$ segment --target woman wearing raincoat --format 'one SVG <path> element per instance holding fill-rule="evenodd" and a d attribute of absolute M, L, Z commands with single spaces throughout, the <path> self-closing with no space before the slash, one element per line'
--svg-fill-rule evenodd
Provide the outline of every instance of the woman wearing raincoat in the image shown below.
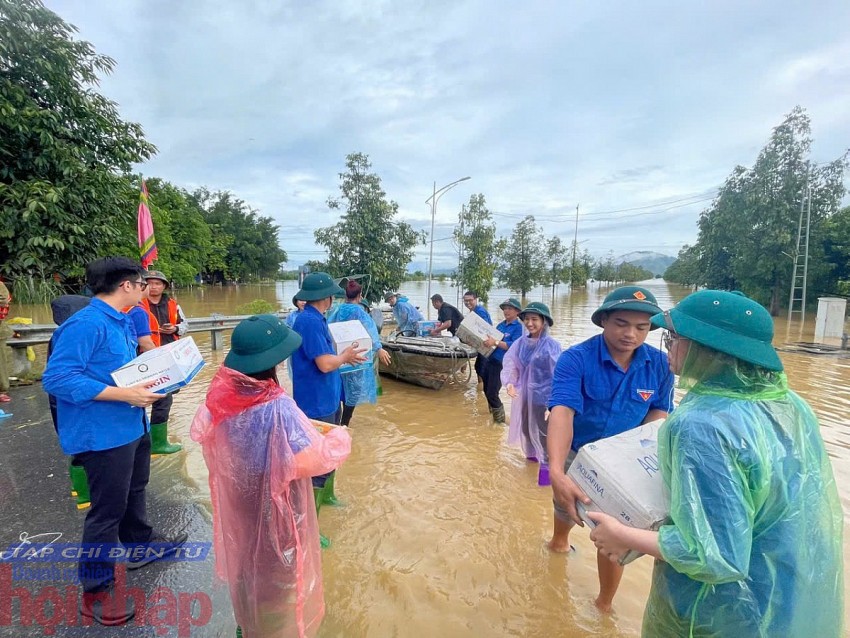
<path fill-rule="evenodd" d="M 688 394 L 664 423 L 657 439 L 661 473 L 670 493 L 670 521 L 657 532 L 633 529 L 604 514 L 589 513 L 596 526 L 591 535 L 597 547 L 615 561 L 629 548 L 653 555 L 656 559 L 643 625 L 643 635 L 653 637 L 837 637 L 843 635 L 842 513 L 833 474 L 813 412 L 803 400 L 788 388 L 780 359 L 772 346 L 773 322 L 766 309 L 739 293 L 706 290 L 691 294 L 670 311 L 652 317 L 653 324 L 666 328 L 670 365 Z"/>
<path fill-rule="evenodd" d="M 547 406 L 550 396 L 554 370 L 561 352 L 560 344 L 548 333 L 553 324 L 548 306 L 540 302 L 531 302 L 518 314 L 528 333 L 513 343 L 504 356 L 501 381 L 512 400 L 508 441 L 509 445 L 520 446 L 529 461 L 540 461 L 537 485 L 544 486 L 549 485 L 547 446 Z"/>
<path fill-rule="evenodd" d="M 243 320 L 234 330 L 229 354 L 213 379 L 204 404 L 198 410 L 191 427 L 191 438 L 201 444 L 208 469 L 214 522 L 214 543 L 217 575 L 228 583 L 235 616 L 245 638 L 281 638 L 315 636 L 324 614 L 318 522 L 310 477 L 334 470 L 348 457 L 351 447 L 350 435 L 344 428 L 333 428 L 323 438 L 279 384 L 275 367 L 300 346 L 301 338 L 273 315 L 259 315 Z"/>
<path fill-rule="evenodd" d="M 376 358 L 388 366 L 390 362 L 390 354 L 383 348 L 375 322 L 361 304 L 362 296 L 362 286 L 354 280 L 349 280 L 345 288 L 346 302 L 333 309 L 328 318 L 328 323 L 357 320 L 363 324 L 372 339 L 372 350 L 371 355 L 364 354 L 375 366 L 379 365 Z M 343 409 L 341 421 L 341 425 L 348 426 L 352 417 L 355 406 L 365 403 L 375 404 L 377 400 L 377 381 L 374 367 L 363 367 L 342 373 L 343 395 Z"/>

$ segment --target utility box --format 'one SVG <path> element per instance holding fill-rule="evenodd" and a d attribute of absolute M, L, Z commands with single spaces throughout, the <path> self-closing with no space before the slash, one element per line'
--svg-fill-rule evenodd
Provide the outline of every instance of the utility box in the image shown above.
<path fill-rule="evenodd" d="M 847 299 L 842 298 L 829 297 L 820 297 L 818 301 L 818 305 L 815 329 L 814 342 L 841 346 L 845 321 Z"/>

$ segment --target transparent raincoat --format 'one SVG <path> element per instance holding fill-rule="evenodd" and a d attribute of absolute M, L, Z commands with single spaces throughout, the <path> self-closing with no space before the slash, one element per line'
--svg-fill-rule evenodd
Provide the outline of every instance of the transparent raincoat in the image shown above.
<path fill-rule="evenodd" d="M 655 563 L 651 590 L 643 621 L 644 637 L 837 637 L 843 635 L 842 513 L 833 474 L 815 416 L 807 404 L 787 387 L 785 375 L 751 365 L 691 342 L 679 384 L 690 391 L 660 429 L 658 452 L 662 474 L 671 496 L 671 523 L 659 530 L 659 547 L 664 560 Z"/>
<path fill-rule="evenodd" d="M 399 332 L 412 331 L 416 336 L 418 333 L 418 323 L 423 320 L 423 317 L 417 308 L 404 295 L 397 298 L 396 304 L 392 308 L 392 312 L 397 324 L 396 330 Z"/>
<path fill-rule="evenodd" d="M 341 374 L 343 386 L 343 400 L 346 406 L 354 406 L 364 403 L 377 403 L 377 385 L 376 370 L 378 364 L 376 360 L 377 353 L 381 346 L 380 336 L 374 321 L 371 317 L 358 303 L 343 303 L 332 310 L 328 318 L 328 323 L 356 320 L 360 321 L 366 329 L 372 340 L 372 349 L 371 354 L 363 353 L 372 360 L 373 366 L 359 369 Z"/>
<path fill-rule="evenodd" d="M 236 619 L 246 638 L 281 638 L 315 636 L 324 614 L 318 522 L 310 477 L 335 470 L 348 456 L 352 445 L 349 434 L 339 427 L 322 437 L 288 395 L 272 381 L 259 381 L 222 366 L 212 381 L 204 404 L 199 408 L 191 426 L 191 437 L 201 444 L 208 469 L 214 520 L 214 543 L 217 575 L 228 583 Z"/>
<path fill-rule="evenodd" d="M 561 346 L 549 333 L 549 327 L 545 326 L 540 338 L 530 338 L 526 334 L 511 345 L 504 357 L 501 375 L 502 385 L 513 384 L 519 395 L 511 402 L 510 424 L 508 434 L 508 445 L 521 447 L 527 457 L 533 457 L 545 462 L 547 458 L 546 447 L 547 426 L 545 416 L 550 395 L 554 370 L 561 352 Z"/>

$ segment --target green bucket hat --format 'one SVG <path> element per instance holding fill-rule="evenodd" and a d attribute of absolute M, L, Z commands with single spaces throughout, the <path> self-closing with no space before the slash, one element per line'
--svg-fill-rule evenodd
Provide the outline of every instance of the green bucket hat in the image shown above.
<path fill-rule="evenodd" d="M 170 287 L 170 283 L 168 279 L 162 271 L 154 270 L 150 270 L 145 273 L 143 277 L 146 281 L 150 279 L 157 279 L 163 281 L 167 289 Z"/>
<path fill-rule="evenodd" d="M 311 301 L 317 301 L 341 294 L 344 295 L 344 291 L 339 287 L 327 273 L 319 272 L 315 272 L 306 276 L 302 284 L 301 288 L 296 294 L 294 298 L 298 300 Z"/>
<path fill-rule="evenodd" d="M 503 309 L 505 307 L 510 307 L 514 308 L 518 311 L 522 311 L 522 306 L 519 300 L 516 298 L 511 297 L 502 302 L 499 306 L 500 309 Z"/>
<path fill-rule="evenodd" d="M 524 319 L 526 314 L 537 314 L 544 318 L 550 327 L 553 326 L 553 320 L 551 316 L 550 311 L 547 305 L 541 302 L 530 302 L 519 314 L 520 319 Z"/>
<path fill-rule="evenodd" d="M 764 307 L 737 291 L 704 290 L 693 293 L 685 298 L 671 310 L 653 316 L 651 320 L 654 326 L 667 328 L 683 337 L 742 360 L 775 371 L 783 371 L 783 365 L 772 344 L 774 325 L 770 314 Z"/>
<path fill-rule="evenodd" d="M 277 316 L 266 314 L 252 316 L 240 322 L 233 331 L 231 339 L 231 349 L 224 361 L 225 366 L 245 374 L 252 374 L 272 368 L 290 356 L 301 344 L 301 335 L 288 328 Z"/>
<path fill-rule="evenodd" d="M 653 293 L 646 289 L 638 286 L 622 286 L 609 293 L 605 298 L 603 303 L 591 316 L 592 323 L 601 327 L 603 315 L 608 312 L 621 310 L 641 312 L 654 315 L 662 312 Z M 652 325 L 651 330 L 657 329 L 657 325 Z"/>

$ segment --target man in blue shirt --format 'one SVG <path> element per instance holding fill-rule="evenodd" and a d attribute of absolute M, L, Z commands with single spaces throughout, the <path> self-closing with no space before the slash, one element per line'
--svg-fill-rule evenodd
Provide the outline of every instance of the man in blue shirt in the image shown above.
<path fill-rule="evenodd" d="M 492 325 L 492 320 L 485 306 L 479 303 L 478 294 L 468 289 L 463 296 L 463 302 L 465 307 L 471 312 L 476 314 L 489 324 Z M 474 367 L 479 383 L 484 382 L 486 371 L 486 358 L 481 356 L 477 356 L 475 362 Z"/>
<path fill-rule="evenodd" d="M 578 449 L 585 444 L 621 433 L 645 423 L 665 417 L 672 410 L 673 376 L 669 369 L 666 354 L 644 343 L 652 325 L 649 317 L 662 312 L 650 290 L 635 286 L 623 286 L 612 291 L 591 317 L 592 322 L 603 329 L 602 333 L 563 351 L 556 366 L 549 405 L 548 450 L 555 512 L 553 537 L 548 546 L 553 552 L 569 551 L 569 532 L 575 524 L 583 525 L 576 508 L 576 502 L 590 503 L 581 488 L 565 474 Z M 609 612 L 624 569 L 598 553 L 597 562 L 601 591 L 594 604 L 603 612 Z"/>
<path fill-rule="evenodd" d="M 523 324 L 517 317 L 522 309 L 520 301 L 515 298 L 509 298 L 499 306 L 503 313 L 505 319 L 497 325 L 497 329 L 503 336 L 501 340 L 497 341 L 491 337 L 485 338 L 484 345 L 488 347 L 495 346 L 495 350 L 487 357 L 485 366 L 484 391 L 494 423 L 505 424 L 505 412 L 503 404 L 500 398 L 502 364 L 505 354 L 513 342 L 521 338 L 523 334 Z"/>
<path fill-rule="evenodd" d="M 366 349 L 358 349 L 351 345 L 336 355 L 334 346 L 324 313 L 331 307 L 334 295 L 343 292 L 327 273 L 318 272 L 307 275 L 295 298 L 307 302 L 293 328 L 302 338 L 301 346 L 293 353 L 291 361 L 293 376 L 293 398 L 300 409 L 310 418 L 339 425 L 342 384 L 339 368 L 346 364 L 358 364 L 367 360 L 361 355 Z"/>
<path fill-rule="evenodd" d="M 57 398 L 58 433 L 63 451 L 84 467 L 88 477 L 91 505 L 84 524 L 82 544 L 100 547 L 100 556 L 82 556 L 79 563 L 79 576 L 83 587 L 82 614 L 104 625 L 122 625 L 134 617 L 133 597 L 111 596 L 114 585 L 114 561 L 108 558 L 110 546 L 121 543 L 130 548 L 141 548 L 150 543 L 169 543 L 171 553 L 188 538 L 185 532 L 172 540 L 155 534 L 146 517 L 145 491 L 150 471 L 150 437 L 144 409 L 163 397 L 148 390 L 153 382 L 124 388 L 116 387 L 110 373 L 136 358 L 137 341 L 131 319 L 121 309 L 138 304 L 146 284 L 141 266 L 123 257 L 98 259 L 86 268 L 87 283 L 94 296 L 89 305 L 72 316 L 58 328 L 54 336 L 54 346 L 43 377 L 44 390 Z M 135 569 L 152 562 L 154 554 L 147 554 L 142 560 L 128 561 L 127 569 Z"/>

